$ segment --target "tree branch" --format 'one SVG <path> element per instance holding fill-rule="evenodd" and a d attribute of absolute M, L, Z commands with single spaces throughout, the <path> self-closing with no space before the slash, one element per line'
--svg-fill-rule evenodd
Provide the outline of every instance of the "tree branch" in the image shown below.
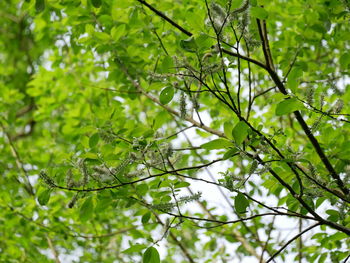
<path fill-rule="evenodd" d="M 303 118 L 299 111 L 294 111 L 294 115 L 304 131 L 320 158 L 323 163 L 333 179 L 335 180 L 338 186 L 346 195 L 350 193 L 349 189 L 345 185 L 335 170 L 327 157 L 323 151 L 319 143 L 313 134 Z M 266 23 L 261 21 L 257 19 L 260 37 L 263 44 L 263 49 L 267 66 L 267 70 L 278 88 L 283 95 L 289 95 L 283 83 L 275 71 L 274 68 L 272 57 L 269 46 L 268 41 L 266 29 Z"/>
<path fill-rule="evenodd" d="M 140 3 L 148 8 L 159 16 L 172 25 L 188 36 L 192 36 L 192 33 L 188 31 L 172 20 L 166 16 L 166 15 L 159 11 L 155 8 L 146 2 L 147 1 L 141 0 L 136 0 Z"/>
<path fill-rule="evenodd" d="M 30 182 L 28 172 L 24 169 L 22 161 L 18 152 L 10 136 L 1 122 L 0 121 L 0 126 L 2 129 L 9 143 L 10 149 L 12 154 L 15 159 L 16 164 L 18 169 L 23 173 L 25 181 L 27 181 L 24 183 L 24 187 L 28 194 L 32 196 L 34 195 L 34 190 Z M 17 179 L 19 182 L 18 178 Z"/>
<path fill-rule="evenodd" d="M 320 225 L 320 223 L 317 223 L 307 228 L 306 229 L 299 233 L 291 239 L 283 246 L 270 257 L 266 262 L 266 263 L 270 262 L 280 253 L 291 243 L 295 240 L 300 237 L 305 233 Z"/>
<path fill-rule="evenodd" d="M 170 107 L 161 103 L 157 98 L 147 92 L 142 88 L 138 82 L 133 79 L 124 65 L 118 59 L 118 62 L 122 70 L 129 80 L 138 91 L 140 92 L 155 103 L 157 104 L 170 113 L 178 117 L 181 117 L 181 114 Z M 200 128 L 214 135 L 216 135 L 220 137 L 225 137 L 224 133 L 211 128 L 199 122 L 198 122 L 191 117 L 187 115 L 184 119 L 192 124 L 198 128 Z"/>
<path fill-rule="evenodd" d="M 52 241 L 50 237 L 47 234 L 46 236 L 48 243 L 49 246 L 52 252 L 55 259 L 55 262 L 57 263 L 61 263 L 60 259 L 59 261 L 59 256 L 58 252 L 54 246 Z"/>

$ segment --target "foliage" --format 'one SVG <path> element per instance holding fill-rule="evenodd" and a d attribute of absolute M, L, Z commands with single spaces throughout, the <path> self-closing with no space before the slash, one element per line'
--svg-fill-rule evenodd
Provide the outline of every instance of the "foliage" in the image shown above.
<path fill-rule="evenodd" d="M 350 238 L 350 103 L 350 51 L 350 3 L 346 0 L 275 1 L 257 0 L 244 1 L 218 0 L 145 1 L 141 0 L 6 0 L 0 2 L 0 156 L 0 208 L 0 262 L 167 262 L 305 262 L 346 262 L 349 258 Z M 285 227 L 292 227 L 291 235 L 285 235 Z"/>

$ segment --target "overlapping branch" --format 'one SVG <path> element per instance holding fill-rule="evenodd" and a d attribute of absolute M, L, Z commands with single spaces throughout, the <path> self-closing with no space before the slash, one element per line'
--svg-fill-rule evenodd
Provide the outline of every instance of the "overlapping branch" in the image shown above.
<path fill-rule="evenodd" d="M 239 58 L 254 64 L 267 71 L 277 87 L 283 95 L 288 95 L 287 90 L 275 71 L 271 53 L 267 37 L 267 33 L 266 22 L 258 20 L 258 24 L 259 32 L 261 37 L 266 64 L 245 56 L 220 48 L 220 52 L 223 52 L 228 55 Z M 314 147 L 317 153 L 327 169 L 345 195 L 349 194 L 349 189 L 347 189 L 344 183 L 336 172 L 321 148 L 319 143 L 310 130 L 299 111 L 295 111 L 294 113 L 299 123 L 310 141 Z M 335 223 L 325 220 L 321 217 L 310 207 L 305 202 L 302 198 L 302 192 L 299 196 L 291 187 L 269 167 L 269 172 L 306 208 L 311 214 L 321 222 L 349 234 L 350 233 L 349 229 L 343 227 Z M 145 5 L 162 18 L 183 33 L 191 37 L 193 34 L 182 27 L 165 15 L 149 5 L 144 1 L 138 1 Z M 294 164 L 287 162 L 287 163 L 298 178 L 301 189 L 302 190 L 301 180 L 297 172 L 294 168 Z M 268 142 L 273 149 L 284 159 L 282 154 L 273 144 Z M 263 165 L 264 163 L 262 159 L 257 155 L 254 157 Z M 302 168 L 297 166 L 299 170 L 305 175 L 306 173 Z M 165 108 L 170 112 L 174 110 Z M 157 103 L 157 101 L 152 98 L 151 99 Z M 344 196 L 336 195 L 341 198 Z M 222 100 L 214 94 L 219 100 Z M 254 127 L 250 127 L 255 131 Z"/>

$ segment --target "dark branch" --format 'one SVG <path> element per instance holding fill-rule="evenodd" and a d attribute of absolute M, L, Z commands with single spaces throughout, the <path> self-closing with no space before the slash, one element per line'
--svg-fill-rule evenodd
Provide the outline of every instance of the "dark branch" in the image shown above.
<path fill-rule="evenodd" d="M 171 19 L 169 18 L 164 14 L 156 9 L 145 1 L 143 0 L 137 0 L 137 1 L 145 6 L 162 18 L 169 23 L 178 29 L 183 33 L 187 35 L 188 36 L 192 36 L 192 33 L 188 31 L 179 25 Z"/>
<path fill-rule="evenodd" d="M 299 233 L 291 239 L 283 246 L 270 257 L 266 262 L 266 263 L 270 262 L 280 253 L 291 243 L 295 240 L 301 236 L 305 233 L 320 225 L 320 223 L 316 223 L 318 224 L 315 224 L 307 228 L 301 232 Z"/>

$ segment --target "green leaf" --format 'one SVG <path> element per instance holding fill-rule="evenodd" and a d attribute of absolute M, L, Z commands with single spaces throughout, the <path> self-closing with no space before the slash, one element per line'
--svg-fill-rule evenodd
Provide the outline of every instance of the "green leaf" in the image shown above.
<path fill-rule="evenodd" d="M 253 7 L 251 7 L 250 12 L 251 16 L 252 16 L 259 19 L 264 20 L 266 20 L 268 17 L 268 13 L 264 8 L 257 6 Z"/>
<path fill-rule="evenodd" d="M 339 233 L 336 233 L 330 236 L 329 239 L 329 240 L 336 241 L 344 239 L 347 239 L 348 237 L 348 235 L 347 234 L 338 232 Z"/>
<path fill-rule="evenodd" d="M 210 50 L 212 45 L 216 42 L 209 36 L 209 35 L 201 33 L 195 40 L 195 42 L 200 52 L 201 51 L 206 50 Z"/>
<path fill-rule="evenodd" d="M 216 139 L 206 143 L 202 144 L 200 147 L 207 150 L 222 149 L 227 148 L 234 145 L 228 140 L 224 139 L 219 138 L 221 139 Z"/>
<path fill-rule="evenodd" d="M 339 60 L 341 68 L 344 70 L 347 70 L 348 66 L 349 68 L 350 62 L 350 52 L 344 52 L 346 53 L 342 54 Z"/>
<path fill-rule="evenodd" d="M 319 197 L 321 198 L 317 198 L 316 203 L 315 207 L 316 206 L 317 209 L 325 200 L 326 202 L 327 198 L 325 197 Z"/>
<path fill-rule="evenodd" d="M 94 210 L 94 204 L 91 196 L 87 198 L 81 207 L 79 213 L 81 222 L 82 221 L 86 221 L 92 217 Z"/>
<path fill-rule="evenodd" d="M 245 140 L 248 135 L 249 127 L 244 121 L 240 121 L 240 122 L 236 124 L 232 131 L 232 135 L 236 143 L 240 145 L 241 144 L 242 144 L 244 140 Z"/>
<path fill-rule="evenodd" d="M 185 40 L 181 40 L 180 43 L 180 47 L 186 51 L 191 52 L 196 52 L 197 48 L 197 46 L 193 36 Z"/>
<path fill-rule="evenodd" d="M 320 257 L 318 261 L 318 263 L 324 263 L 327 258 L 327 253 L 323 253 Z"/>
<path fill-rule="evenodd" d="M 231 148 L 224 154 L 223 159 L 225 160 L 230 158 L 235 155 L 238 151 L 238 149 L 236 148 Z"/>
<path fill-rule="evenodd" d="M 80 156 L 81 158 L 90 159 L 98 160 L 98 158 L 97 154 L 89 152 L 87 152 L 85 153 Z"/>
<path fill-rule="evenodd" d="M 301 68 L 299 67 L 294 67 L 291 71 L 288 76 L 287 87 L 290 89 L 294 92 L 295 92 L 297 87 L 299 83 L 298 79 L 302 76 L 303 72 Z"/>
<path fill-rule="evenodd" d="M 99 8 L 102 4 L 102 0 L 91 0 L 92 5 L 96 8 Z"/>
<path fill-rule="evenodd" d="M 93 25 L 89 24 L 86 24 L 85 27 L 85 32 L 89 34 L 91 36 L 95 33 L 95 29 Z"/>
<path fill-rule="evenodd" d="M 147 221 L 149 221 L 151 216 L 151 212 L 148 212 L 144 214 L 141 219 L 142 224 L 145 224 L 149 222 Z"/>
<path fill-rule="evenodd" d="M 233 139 L 232 135 L 233 125 L 231 122 L 225 122 L 224 125 L 224 132 L 227 138 L 228 137 L 229 139 Z"/>
<path fill-rule="evenodd" d="M 105 41 L 107 41 L 111 39 L 109 34 L 108 34 L 104 32 L 94 32 L 94 36 L 100 40 Z"/>
<path fill-rule="evenodd" d="M 38 196 L 38 200 L 39 204 L 43 206 L 47 204 L 49 201 L 52 190 L 53 189 L 45 189 L 45 190 L 41 192 Z"/>
<path fill-rule="evenodd" d="M 174 187 L 175 189 L 182 188 L 190 186 L 190 183 L 182 181 L 183 182 L 177 182 Z"/>
<path fill-rule="evenodd" d="M 136 186 L 136 190 L 138 194 L 142 195 L 146 195 L 149 189 L 148 185 L 146 184 L 139 184 Z"/>
<path fill-rule="evenodd" d="M 158 252 L 156 248 L 152 247 L 150 247 L 144 252 L 143 257 L 143 263 L 160 263 L 160 257 Z"/>
<path fill-rule="evenodd" d="M 93 134 L 89 139 L 89 146 L 90 148 L 94 148 L 98 143 L 99 139 L 99 134 L 97 133 Z"/>
<path fill-rule="evenodd" d="M 295 111 L 304 109 L 304 108 L 303 104 L 296 99 L 294 98 L 289 98 L 287 99 L 286 99 L 277 104 L 276 108 L 275 113 L 277 116 L 281 116 L 286 114 L 291 113 Z"/>
<path fill-rule="evenodd" d="M 174 64 L 172 58 L 169 56 L 165 56 L 165 57 L 162 62 L 160 69 L 161 69 L 161 72 L 166 73 L 168 73 L 174 69 Z"/>
<path fill-rule="evenodd" d="M 248 206 L 249 206 L 249 202 L 245 196 L 241 193 L 238 193 L 236 197 L 235 196 L 234 204 L 236 212 L 240 214 L 243 213 L 245 213 Z"/>
<path fill-rule="evenodd" d="M 148 246 L 141 244 L 136 244 L 134 245 L 133 245 L 129 248 L 123 251 L 121 252 L 123 253 L 128 254 L 137 253 L 135 252 L 140 252 Z"/>
<path fill-rule="evenodd" d="M 36 0 L 35 4 L 35 8 L 38 13 L 39 13 L 43 11 L 44 11 L 45 7 L 45 0 Z"/>
<path fill-rule="evenodd" d="M 160 112 L 159 112 L 156 116 L 153 121 L 153 126 L 154 130 L 156 130 L 160 128 L 169 118 L 169 113 L 166 111 L 162 111 Z"/>
<path fill-rule="evenodd" d="M 319 33 L 323 34 L 327 33 L 327 31 L 324 26 L 320 23 L 317 23 L 315 24 L 311 26 L 310 25 L 310 29 L 311 29 L 316 32 Z"/>
<path fill-rule="evenodd" d="M 257 5 L 257 0 L 250 0 L 249 2 L 250 6 L 254 7 L 255 6 Z"/>
<path fill-rule="evenodd" d="M 197 12 L 200 10 L 194 9 L 195 10 L 191 9 L 193 10 L 187 11 L 186 16 L 186 22 L 194 29 L 198 31 L 203 31 L 204 23 L 205 18 L 202 15 L 204 14 L 201 12 Z M 194 11 L 197 11 L 195 14 Z"/>
<path fill-rule="evenodd" d="M 159 96 L 159 99 L 162 104 L 167 104 L 173 99 L 174 95 L 175 91 L 174 93 L 174 88 L 170 87 L 165 87 L 161 92 Z"/>
<path fill-rule="evenodd" d="M 333 222 L 337 222 L 338 221 L 340 217 L 340 213 L 336 210 L 332 209 L 328 209 L 330 210 L 326 210 L 326 213 L 330 216 L 326 219 Z"/>
<path fill-rule="evenodd" d="M 121 37 L 125 35 L 126 29 L 126 25 L 124 24 L 122 24 L 117 27 L 113 27 L 111 30 L 111 36 L 114 41 L 118 41 Z"/>

